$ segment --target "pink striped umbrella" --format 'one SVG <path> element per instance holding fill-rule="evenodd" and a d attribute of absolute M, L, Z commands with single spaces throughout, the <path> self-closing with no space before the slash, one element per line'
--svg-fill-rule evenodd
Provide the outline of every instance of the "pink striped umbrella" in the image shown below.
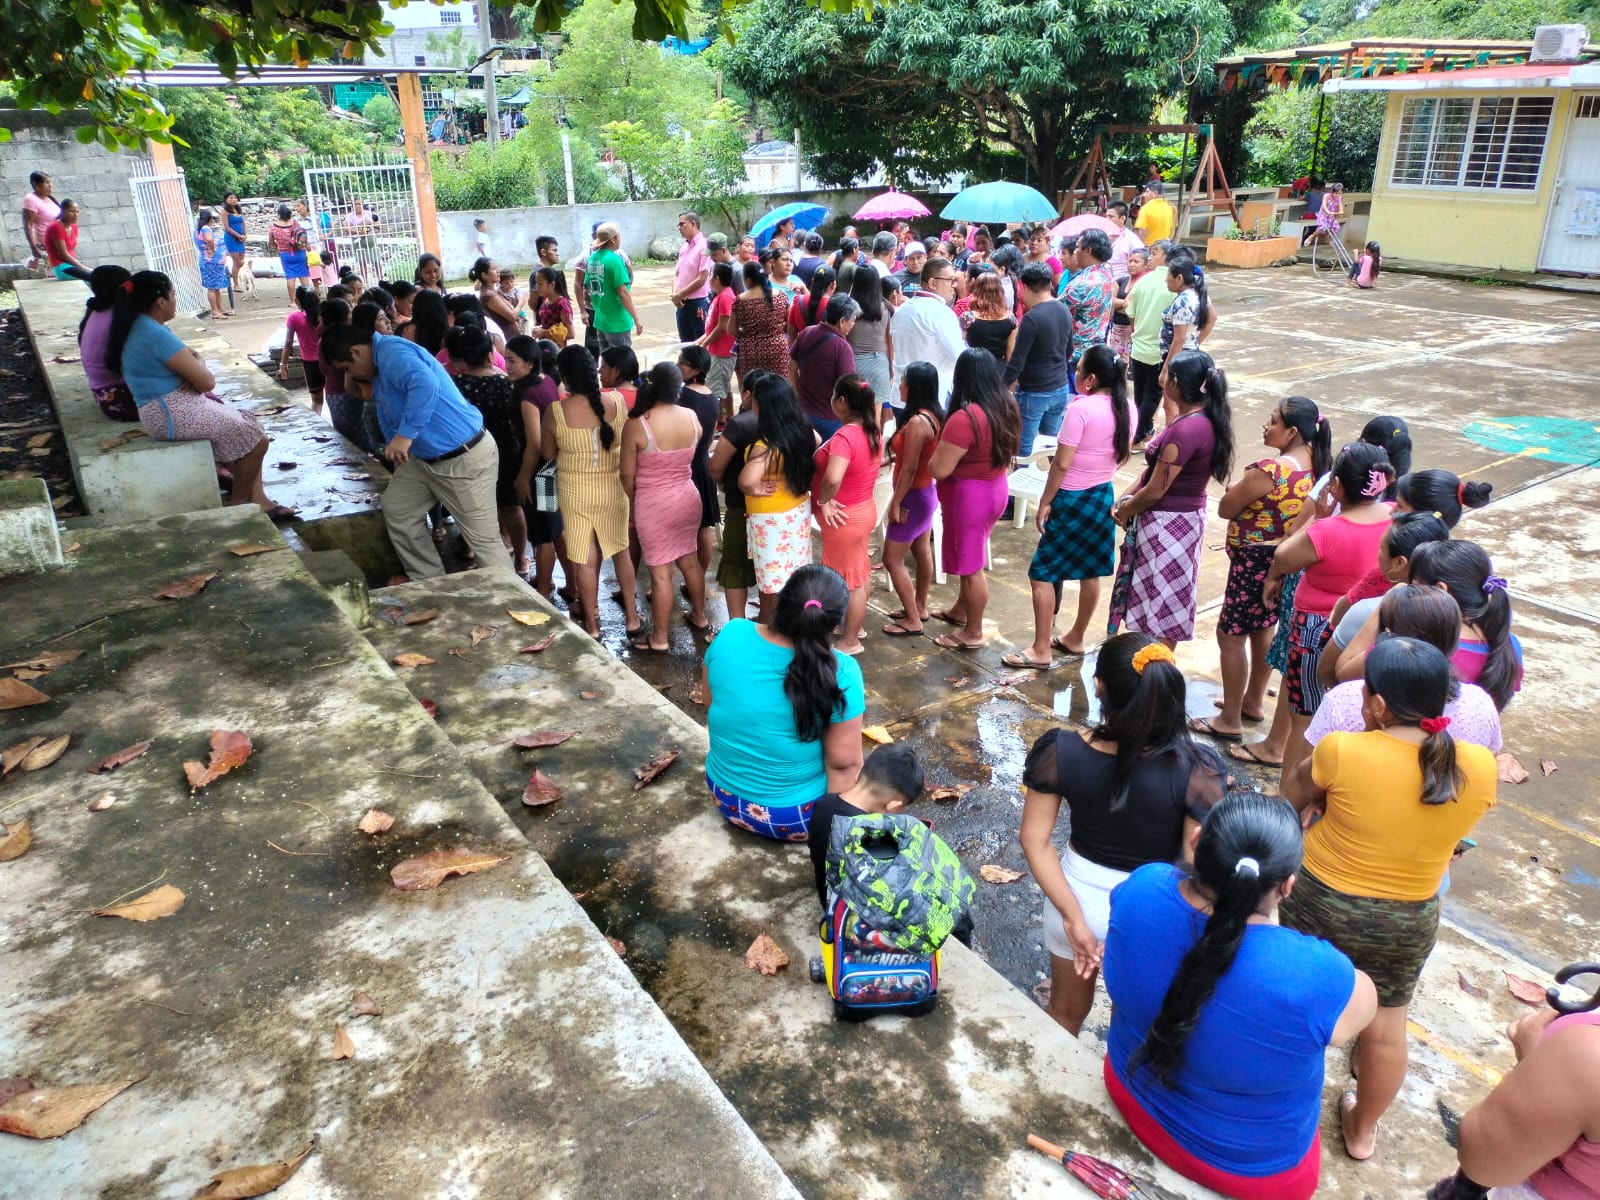
<path fill-rule="evenodd" d="M 870 200 L 854 214 L 853 219 L 878 222 L 900 219 L 911 219 L 931 215 L 928 208 L 912 196 L 895 191 L 888 191 Z"/>

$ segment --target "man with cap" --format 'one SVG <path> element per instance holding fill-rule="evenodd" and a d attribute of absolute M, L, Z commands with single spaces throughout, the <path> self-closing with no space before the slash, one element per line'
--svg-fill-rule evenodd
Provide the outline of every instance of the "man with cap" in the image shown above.
<path fill-rule="evenodd" d="M 913 240 L 904 246 L 903 268 L 892 276 L 901 284 L 902 290 L 907 297 L 917 294 L 921 289 L 921 279 L 928 257 L 927 247 L 921 242 Z"/>
<path fill-rule="evenodd" d="M 585 346 L 597 360 L 601 349 L 587 287 L 587 266 L 592 250 L 587 250 L 573 262 L 575 298 L 585 323 Z M 628 269 L 631 284 L 631 262 L 627 255 L 619 250 L 618 252 Z M 598 232 L 605 221 L 595 221 L 591 229 L 592 239 Z"/>
<path fill-rule="evenodd" d="M 634 333 L 644 331 L 631 295 L 632 272 L 620 253 L 620 229 L 616 223 L 607 221 L 598 226 L 583 272 L 583 289 L 588 301 L 589 323 L 595 331 L 600 352 L 614 346 L 631 346 Z"/>
<path fill-rule="evenodd" d="M 1170 239 L 1176 227 L 1176 213 L 1171 204 L 1164 197 L 1160 181 L 1150 181 L 1145 184 L 1141 192 L 1141 204 L 1134 228 L 1145 246 L 1149 246 L 1160 240 Z"/>
<path fill-rule="evenodd" d="M 676 310 L 676 322 L 679 341 L 685 343 L 695 342 L 705 334 L 705 316 L 709 303 L 709 281 L 711 265 L 706 236 L 701 232 L 699 215 L 691 210 L 678 215 L 678 227 L 684 241 L 678 252 L 675 269 L 674 288 L 670 298 Z"/>
<path fill-rule="evenodd" d="M 718 263 L 733 263 L 734 259 L 730 249 L 727 235 L 719 232 L 714 232 L 706 235 L 706 244 L 710 262 L 714 265 Z"/>

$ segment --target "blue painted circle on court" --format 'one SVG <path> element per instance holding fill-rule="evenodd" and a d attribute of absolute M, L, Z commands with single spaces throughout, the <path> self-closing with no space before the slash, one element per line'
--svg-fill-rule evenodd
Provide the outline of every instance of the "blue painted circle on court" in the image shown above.
<path fill-rule="evenodd" d="M 1486 419 L 1471 422 L 1462 430 L 1466 437 L 1491 450 L 1565 464 L 1586 464 L 1600 461 L 1600 424 L 1565 418 L 1540 416 L 1516 416 L 1500 419 Z"/>

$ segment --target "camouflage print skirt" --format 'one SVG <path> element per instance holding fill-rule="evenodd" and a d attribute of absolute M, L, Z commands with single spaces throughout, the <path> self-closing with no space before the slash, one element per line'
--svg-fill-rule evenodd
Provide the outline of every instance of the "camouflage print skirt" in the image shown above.
<path fill-rule="evenodd" d="M 1307 870 L 1300 871 L 1292 894 L 1280 904 L 1280 924 L 1328 941 L 1352 960 L 1355 967 L 1372 977 L 1381 1007 L 1403 1007 L 1409 1004 L 1423 968 L 1436 941 L 1441 906 L 1437 896 L 1424 901 L 1402 901 L 1348 895 L 1328 887 Z"/>

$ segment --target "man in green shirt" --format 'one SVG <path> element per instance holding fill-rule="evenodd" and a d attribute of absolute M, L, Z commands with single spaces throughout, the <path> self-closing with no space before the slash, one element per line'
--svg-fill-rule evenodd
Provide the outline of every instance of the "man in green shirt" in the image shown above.
<path fill-rule="evenodd" d="M 1134 439 L 1134 450 L 1141 450 L 1151 433 L 1156 409 L 1160 406 L 1162 394 L 1159 378 L 1163 360 L 1159 340 L 1163 316 L 1173 297 L 1167 287 L 1166 254 L 1175 244 L 1168 240 L 1160 240 L 1147 247 L 1149 269 L 1135 281 L 1128 291 L 1125 310 L 1133 326 L 1132 347 L 1134 397 L 1138 410 L 1138 427 Z"/>
<path fill-rule="evenodd" d="M 631 346 L 634 332 L 644 332 L 631 295 L 629 269 L 620 254 L 620 229 L 615 222 L 604 222 L 595 230 L 594 246 L 588 257 L 584 281 L 592 312 L 592 325 L 597 333 L 601 350 L 614 346 Z"/>

